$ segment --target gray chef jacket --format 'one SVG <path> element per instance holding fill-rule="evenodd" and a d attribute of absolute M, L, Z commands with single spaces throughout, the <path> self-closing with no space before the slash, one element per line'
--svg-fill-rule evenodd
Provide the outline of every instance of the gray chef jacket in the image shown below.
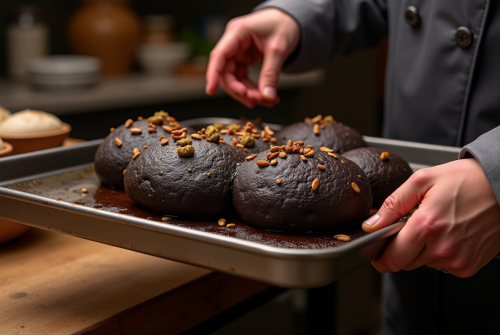
<path fill-rule="evenodd" d="M 389 36 L 389 53 L 386 77 L 384 136 L 395 139 L 463 147 L 461 158 L 473 156 L 479 161 L 497 198 L 500 201 L 500 0 L 270 0 L 260 5 L 257 9 L 273 7 L 288 13 L 298 22 L 301 30 L 301 40 L 298 48 L 288 61 L 285 70 L 292 72 L 308 70 L 325 64 L 335 56 L 348 54 L 361 48 L 375 46 L 384 36 Z M 384 275 L 383 300 L 384 327 L 387 334 L 500 334 L 500 269 L 500 261 L 494 259 L 473 277 L 462 279 L 425 267 L 412 271 Z M 464 27 L 456 37 L 459 27 Z"/>

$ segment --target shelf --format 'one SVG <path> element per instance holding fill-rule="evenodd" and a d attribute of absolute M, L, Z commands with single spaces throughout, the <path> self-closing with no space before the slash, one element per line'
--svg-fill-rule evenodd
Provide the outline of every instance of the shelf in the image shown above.
<path fill-rule="evenodd" d="M 120 108 L 127 108 L 144 105 L 178 102 L 202 99 L 212 99 L 205 94 L 205 79 L 201 77 L 185 78 L 171 78 L 140 75 L 129 75 L 121 77 L 111 77 L 103 78 L 97 87 L 83 91 L 71 92 L 43 92 L 33 90 L 29 84 L 11 82 L 4 80 L 0 82 L 0 106 L 14 112 L 28 108 L 41 110 L 58 115 L 64 115 Z M 307 87 L 321 84 L 324 78 L 324 70 L 319 70 L 296 75 L 281 74 L 279 88 L 284 89 Z M 220 89 L 215 96 L 225 96 L 224 92 Z"/>

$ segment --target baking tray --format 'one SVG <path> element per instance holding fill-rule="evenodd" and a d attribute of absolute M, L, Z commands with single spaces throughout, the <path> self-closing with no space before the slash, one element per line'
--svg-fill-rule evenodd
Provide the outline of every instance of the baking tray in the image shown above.
<path fill-rule="evenodd" d="M 392 237 L 404 226 L 405 220 L 371 234 L 365 234 L 358 224 L 331 234 L 297 235 L 271 233 L 247 226 L 236 219 L 228 218 L 237 225 L 232 229 L 218 227 L 215 221 L 188 221 L 173 217 L 170 222 L 163 222 L 160 216 L 146 211 L 133 204 L 123 192 L 110 190 L 101 186 L 93 170 L 93 157 L 102 139 L 70 147 L 53 149 L 0 159 L 0 217 L 33 226 L 160 257 L 266 282 L 277 286 L 306 288 L 323 286 L 378 257 Z M 459 149 L 375 138 L 364 137 L 368 144 L 398 153 L 409 161 L 417 168 L 444 163 L 458 158 Z M 186 124 L 196 127 L 216 122 L 233 123 L 234 119 L 205 118 L 190 120 Z M 336 233 L 348 234 L 354 239 L 349 242 L 339 242 L 332 237 Z M 90 192 L 83 196 L 80 191 L 83 186 Z M 276 130 L 279 125 L 270 125 Z"/>

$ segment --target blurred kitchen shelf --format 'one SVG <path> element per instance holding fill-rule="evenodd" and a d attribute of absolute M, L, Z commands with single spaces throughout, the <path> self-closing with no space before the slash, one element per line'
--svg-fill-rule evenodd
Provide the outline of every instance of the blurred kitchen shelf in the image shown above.
<path fill-rule="evenodd" d="M 137 106 L 205 99 L 211 99 L 205 93 L 205 79 L 201 77 L 176 77 L 172 78 L 148 76 L 137 74 L 119 77 L 104 77 L 97 87 L 86 90 L 74 92 L 45 92 L 33 90 L 29 84 L 12 82 L 5 80 L 0 81 L 0 106 L 14 112 L 28 108 L 46 111 L 58 115 L 76 114 L 86 112 L 101 111 L 107 109 L 128 108 Z M 298 88 L 318 85 L 323 82 L 325 75 L 324 70 L 319 70 L 300 74 L 281 74 L 279 88 L 283 89 Z M 224 96 L 224 92 L 220 89 L 216 96 Z"/>

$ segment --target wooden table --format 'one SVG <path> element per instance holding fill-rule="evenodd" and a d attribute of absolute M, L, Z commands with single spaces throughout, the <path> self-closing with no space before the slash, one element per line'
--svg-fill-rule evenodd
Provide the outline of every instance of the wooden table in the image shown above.
<path fill-rule="evenodd" d="M 31 229 L 26 235 L 15 241 L 0 247 L 0 334 L 178 334 L 255 295 L 268 289 L 269 285 L 167 260 L 61 234 L 35 229 Z"/>

